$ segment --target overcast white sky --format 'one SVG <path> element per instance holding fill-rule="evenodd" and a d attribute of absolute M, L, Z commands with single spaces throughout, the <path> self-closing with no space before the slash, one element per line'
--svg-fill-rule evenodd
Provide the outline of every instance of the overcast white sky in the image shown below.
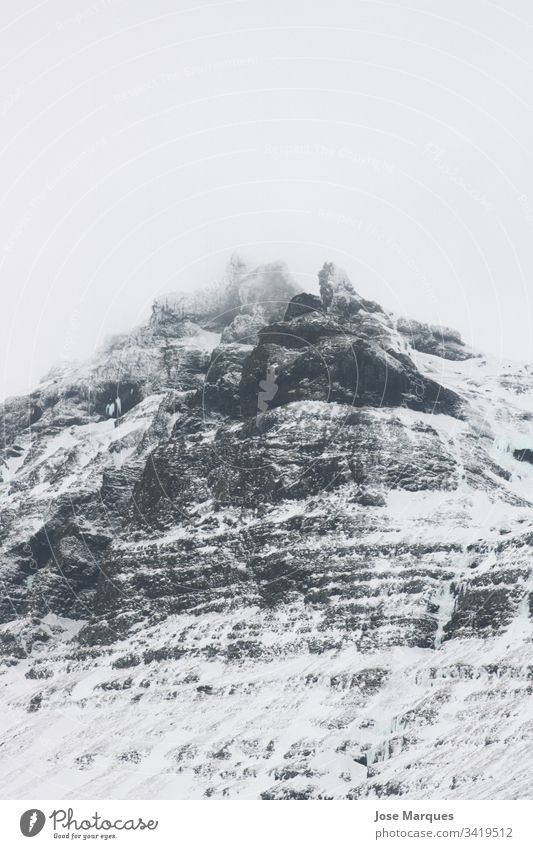
<path fill-rule="evenodd" d="M 191 0 L 2 0 L 0 15 L 0 397 L 30 390 L 55 361 L 88 355 L 107 333 L 126 329 L 148 316 L 151 300 L 160 293 L 205 282 L 217 275 L 236 247 L 257 262 L 285 258 L 305 289 L 311 287 L 324 260 L 333 259 L 346 268 L 359 292 L 389 308 L 415 318 L 456 326 L 474 346 L 506 357 L 532 359 L 533 204 L 533 8 L 527 0 L 409 0 L 404 3 L 373 0 L 232 0 L 205 4 Z"/>

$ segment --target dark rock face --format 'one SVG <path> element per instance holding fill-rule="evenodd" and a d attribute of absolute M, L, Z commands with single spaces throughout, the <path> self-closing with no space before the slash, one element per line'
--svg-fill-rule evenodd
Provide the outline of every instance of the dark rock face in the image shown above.
<path fill-rule="evenodd" d="M 459 589 L 453 614 L 449 622 L 445 627 L 445 638 L 490 635 L 501 630 L 511 622 L 523 597 L 523 593 L 519 581 L 515 585 L 505 586 L 497 585 L 502 581 L 496 576 L 492 576 L 489 584 L 484 575 L 481 579 L 475 577 L 464 586 Z M 509 580 L 512 576 L 505 572 L 505 581 Z M 521 575 L 522 578 L 527 577 L 527 573 Z"/>
<path fill-rule="evenodd" d="M 310 294 L 303 293 L 293 297 L 287 307 L 283 320 L 287 322 L 300 317 L 309 313 L 318 312 L 323 312 L 323 307 L 322 300 L 318 296 Z"/>
<path fill-rule="evenodd" d="M 0 410 L 0 444 L 7 449 L 16 438 L 23 432 L 32 426 L 36 424 L 43 415 L 43 404 L 40 393 L 36 392 L 28 397 L 16 397 L 7 399 Z"/>
<path fill-rule="evenodd" d="M 0 457 L 0 474 L 14 465 L 17 473 L 5 482 L 0 505 L 0 535 L 4 596 L 0 604 L 0 622 L 10 622 L 16 617 L 43 617 L 49 614 L 83 620 L 93 615 L 100 566 L 104 553 L 120 527 L 129 508 L 134 485 L 143 470 L 150 451 L 167 434 L 179 400 L 180 390 L 199 386 L 202 368 L 205 372 L 211 354 L 203 350 L 203 330 L 184 319 L 171 346 L 173 366 L 169 366 L 168 339 L 150 327 L 134 332 L 128 341 L 121 337 L 112 341 L 88 367 L 59 370 L 51 374 L 30 399 L 11 399 L 4 406 L 5 458 Z M 39 408 L 39 415 L 27 413 Z M 111 415 L 110 404 L 117 410 Z"/>
<path fill-rule="evenodd" d="M 89 409 L 94 411 L 97 415 L 104 417 L 109 415 L 107 408 L 119 400 L 119 407 L 121 416 L 125 414 L 142 400 L 143 396 L 142 387 L 139 382 L 127 380 L 121 380 L 116 383 L 105 382 L 96 388 L 94 392 L 89 395 L 88 402 Z"/>
<path fill-rule="evenodd" d="M 396 325 L 398 331 L 408 340 L 411 347 L 420 352 L 430 354 L 454 361 L 462 361 L 473 357 L 474 353 L 466 347 L 458 332 L 448 327 L 430 325 L 408 319 L 399 318 Z"/>
<path fill-rule="evenodd" d="M 517 460 L 531 464 L 533 464 L 533 451 L 530 449 L 514 449 L 513 455 Z"/>
<path fill-rule="evenodd" d="M 344 324 L 313 311 L 290 321 L 274 324 L 260 331 L 259 343 L 243 364 L 240 397 L 242 414 L 246 417 L 256 414 L 261 382 L 270 369 L 275 372 L 276 393 L 272 401 L 272 407 L 302 400 L 322 400 L 357 406 L 396 407 L 403 406 L 420 411 L 442 413 L 454 416 L 461 416 L 461 400 L 454 392 L 423 376 L 406 353 L 397 347 L 388 328 L 376 322 L 354 318 Z"/>
<path fill-rule="evenodd" d="M 527 742 L 527 729 L 504 719 L 518 714 L 515 701 L 531 691 L 531 668 L 524 665 L 520 637 L 532 622 L 530 509 L 523 483 L 529 462 L 527 411 L 518 407 L 530 388 L 530 372 L 511 373 L 491 388 L 503 387 L 501 397 L 487 399 L 483 368 L 453 331 L 394 319 L 378 305 L 358 295 L 344 271 L 327 262 L 318 274 L 319 295 L 300 292 L 282 263 L 250 269 L 234 256 L 222 284 L 199 293 L 158 298 L 149 323 L 113 340 L 84 368 L 56 370 L 28 399 L 12 399 L 4 406 L 0 530 L 1 573 L 5 591 L 0 607 L 0 649 L 6 674 L 22 664 L 25 691 L 18 697 L 29 732 L 22 744 L 20 731 L 11 738 L 28 748 L 61 706 L 92 716 L 69 739 L 71 769 L 85 774 L 72 792 L 95 794 L 114 783 L 114 764 L 140 796 L 167 792 L 172 776 L 191 776 L 185 795 L 211 797 L 250 795 L 266 799 L 475 796 L 508 751 L 512 734 Z M 166 763 L 153 782 L 134 784 L 153 748 L 154 714 Z M 502 712 L 484 732 L 491 745 L 475 736 L 500 678 Z M 478 778 L 458 755 L 466 746 L 474 761 L 494 745 L 495 756 L 481 764 Z M 500 421 L 506 435 L 516 426 L 514 443 L 498 449 Z M 121 410 L 116 427 L 107 407 L 119 397 Z M 190 739 L 176 743 L 175 727 L 191 729 Z M 61 753 L 50 751 L 46 757 L 55 770 Z M 442 357 L 443 384 L 432 360 Z M 457 774 L 439 783 L 457 761 Z"/>
<path fill-rule="evenodd" d="M 240 388 L 242 369 L 244 364 L 252 349 L 251 345 L 231 343 L 220 346 L 213 351 L 202 392 L 201 404 L 207 413 L 219 413 L 225 416 L 240 417 Z"/>

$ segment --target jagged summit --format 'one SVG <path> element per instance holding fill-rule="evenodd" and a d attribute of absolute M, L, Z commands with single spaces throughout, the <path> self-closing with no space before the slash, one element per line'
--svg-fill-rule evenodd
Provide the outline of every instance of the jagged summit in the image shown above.
<path fill-rule="evenodd" d="M 362 307 L 362 299 L 356 292 L 347 274 L 332 262 L 326 262 L 318 274 L 320 294 L 323 307 L 325 311 L 337 312 L 347 317 L 358 312 Z"/>
<path fill-rule="evenodd" d="M 459 332 L 448 327 L 428 324 L 399 316 L 394 322 L 395 329 L 407 339 L 412 349 L 451 360 L 466 360 L 476 355 L 465 345 Z M 345 271 L 331 262 L 326 262 L 318 274 L 322 307 L 325 311 L 345 319 L 357 314 L 361 310 L 372 313 L 384 313 L 383 308 L 375 302 L 364 298 L 357 293 Z"/>
<path fill-rule="evenodd" d="M 358 295 L 346 272 L 331 262 L 326 262 L 318 274 L 320 295 L 302 293 L 284 262 L 271 262 L 251 269 L 243 258 L 234 252 L 219 280 L 193 292 L 172 293 L 154 300 L 150 321 L 129 332 L 109 337 L 89 361 L 75 364 L 63 363 L 53 368 L 27 398 L 9 399 L 4 406 L 4 437 L 8 442 L 15 428 L 36 424 L 43 412 L 60 401 L 67 406 L 80 402 L 86 405 L 89 418 L 75 414 L 73 419 L 89 421 L 91 408 L 97 415 L 119 394 L 125 410 L 158 389 L 175 388 L 178 372 L 198 375 L 186 388 L 203 380 L 211 354 L 219 341 L 225 344 L 256 345 L 263 330 L 263 341 L 270 325 L 297 321 L 298 327 L 309 326 L 305 334 L 311 342 L 312 328 L 335 335 L 334 326 L 337 321 L 337 334 L 381 337 L 384 345 L 400 351 L 406 341 L 408 349 L 454 360 L 464 360 L 473 356 L 456 331 L 403 318 L 395 319 L 379 305 Z"/>
<path fill-rule="evenodd" d="M 152 308 L 151 324 L 156 325 L 166 323 L 170 315 L 174 320 L 188 319 L 198 322 L 212 321 L 220 317 L 222 324 L 228 321 L 226 314 L 240 306 L 239 288 L 243 279 L 249 274 L 249 269 L 245 260 L 234 252 L 228 262 L 223 274 L 218 280 L 190 291 L 168 293 L 155 299 Z"/>
<path fill-rule="evenodd" d="M 205 326 L 221 328 L 229 325 L 238 312 L 247 313 L 260 311 L 265 323 L 285 308 L 286 304 L 298 291 L 298 286 L 291 276 L 285 262 L 273 262 L 250 269 L 246 262 L 235 252 L 231 257 L 220 280 L 192 292 L 179 292 L 162 296 L 155 301 L 152 310 L 152 324 L 166 323 L 170 317 L 181 319 L 188 318 Z"/>

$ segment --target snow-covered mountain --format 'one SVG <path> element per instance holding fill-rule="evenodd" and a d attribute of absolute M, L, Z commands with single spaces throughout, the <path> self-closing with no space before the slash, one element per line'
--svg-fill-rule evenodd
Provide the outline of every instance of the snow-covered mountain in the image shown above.
<path fill-rule="evenodd" d="M 55 368 L 29 397 L 8 399 L 2 413 L 3 450 L 0 459 L 0 572 L 4 587 L 0 609 L 1 794 L 5 798 L 354 798 L 404 796 L 412 798 L 525 798 L 533 794 L 533 772 L 523 754 L 533 737 L 530 702 L 533 685 L 533 583 L 531 575 L 533 496 L 533 365 L 497 363 L 468 349 L 455 331 L 395 316 L 357 292 L 344 272 L 329 262 L 319 271 L 316 293 L 302 293 L 282 262 L 251 269 L 234 255 L 221 281 L 195 294 L 158 298 L 147 324 L 112 340 L 87 364 Z"/>

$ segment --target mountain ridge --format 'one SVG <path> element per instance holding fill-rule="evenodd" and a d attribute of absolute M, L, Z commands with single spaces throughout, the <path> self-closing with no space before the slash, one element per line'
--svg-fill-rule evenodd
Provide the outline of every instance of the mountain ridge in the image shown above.
<path fill-rule="evenodd" d="M 89 363 L 54 371 L 29 398 L 6 401 L 2 418 L 4 445 L 0 499 L 0 548 L 5 597 L 1 607 L 2 699 L 10 723 L 5 752 L 14 762 L 28 764 L 31 737 L 41 736 L 42 762 L 33 783 L 41 797 L 59 795 L 54 770 L 58 761 L 72 797 L 182 794 L 188 797 L 354 798 L 402 795 L 421 798 L 527 797 L 533 781 L 515 766 L 530 734 L 524 707 L 531 689 L 529 655 L 533 590 L 529 563 L 533 432 L 532 366 L 500 367 L 465 346 L 456 331 L 399 318 L 358 294 L 343 269 L 326 262 L 318 275 L 318 294 L 301 293 L 283 263 L 249 268 L 234 255 L 220 284 L 191 295 L 156 300 L 150 319 L 131 333 L 112 338 Z M 6 795 L 26 793 L 31 781 L 4 769 Z M 508 763 L 508 785 L 495 777 L 496 764 Z M 63 734 L 46 731 L 63 716 L 68 720 Z M 467 765 L 458 756 L 459 744 L 470 752 Z M 489 713 L 478 729 L 479 704 Z M 86 729 L 87 717 L 106 733 Z"/>

